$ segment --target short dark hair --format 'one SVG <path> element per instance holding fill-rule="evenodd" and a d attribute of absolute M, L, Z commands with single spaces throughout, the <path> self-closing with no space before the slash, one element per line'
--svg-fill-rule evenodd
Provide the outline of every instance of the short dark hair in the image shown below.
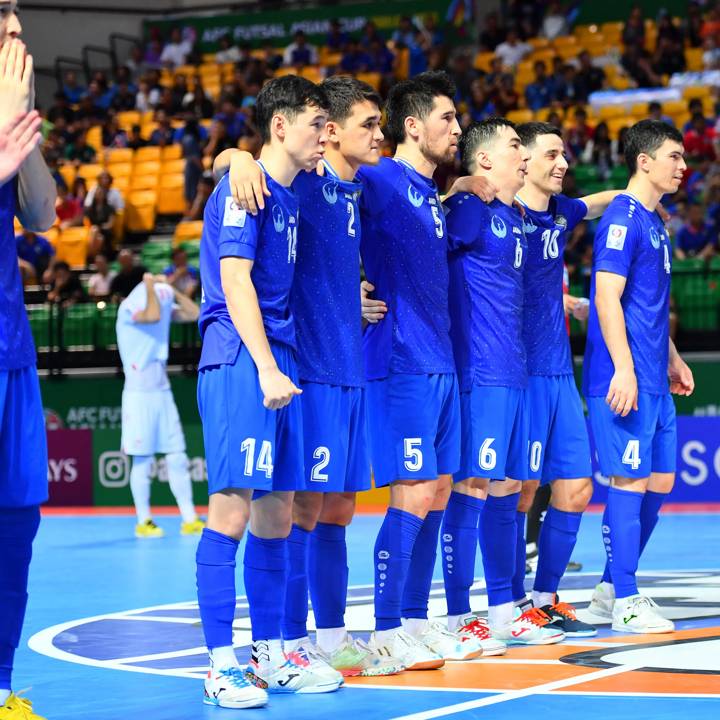
<path fill-rule="evenodd" d="M 456 92 L 456 87 L 449 75 L 443 71 L 430 71 L 419 74 L 411 79 L 399 82 L 390 91 L 387 104 L 387 120 L 386 127 L 388 134 L 395 142 L 399 143 L 405 141 L 405 119 L 410 116 L 423 120 L 430 114 L 436 97 L 445 96 L 452 100 Z"/>
<path fill-rule="evenodd" d="M 517 125 L 516 130 L 521 139 L 523 145 L 528 149 L 535 143 L 538 136 L 550 134 L 555 135 L 562 138 L 562 134 L 559 128 L 551 123 L 535 121 L 531 121 Z"/>
<path fill-rule="evenodd" d="M 380 95 L 368 84 L 353 77 L 336 75 L 324 80 L 319 87 L 324 91 L 329 103 L 329 120 L 342 124 L 351 115 L 353 106 L 358 103 L 368 101 L 377 105 L 379 109 L 383 106 Z"/>
<path fill-rule="evenodd" d="M 650 101 L 648 105 L 648 112 L 652 112 L 657 110 L 661 110 L 662 108 L 661 104 L 657 101 Z"/>
<path fill-rule="evenodd" d="M 478 149 L 484 146 L 489 142 L 506 126 L 516 130 L 516 125 L 505 118 L 493 116 L 481 121 L 471 123 L 464 132 L 460 140 L 459 146 L 463 165 L 469 172 L 473 172 L 474 158 Z"/>
<path fill-rule="evenodd" d="M 57 261 L 54 265 L 54 270 L 64 270 L 68 272 L 72 271 L 71 270 L 70 265 L 65 261 Z"/>
<path fill-rule="evenodd" d="M 631 176 L 637 172 L 637 157 L 642 153 L 652 157 L 667 139 L 683 145 L 683 136 L 676 128 L 666 122 L 648 119 L 643 119 L 628 129 L 624 145 L 625 160 Z"/>
<path fill-rule="evenodd" d="M 287 75 L 282 77 L 275 78 L 266 83 L 257 95 L 256 108 L 256 117 L 258 130 L 264 143 L 269 142 L 271 136 L 270 125 L 272 117 L 279 112 L 283 114 L 292 122 L 308 105 L 324 110 L 329 110 L 329 105 L 327 97 L 322 89 L 307 79 L 294 75 Z"/>

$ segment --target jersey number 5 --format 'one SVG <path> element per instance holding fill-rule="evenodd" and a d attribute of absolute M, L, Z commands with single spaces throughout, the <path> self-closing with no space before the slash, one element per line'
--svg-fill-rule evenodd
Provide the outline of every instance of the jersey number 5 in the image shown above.
<path fill-rule="evenodd" d="M 406 470 L 414 472 L 420 470 L 423 464 L 423 455 L 420 446 L 422 442 L 422 438 L 404 438 L 404 455 L 405 457 L 404 466 Z"/>

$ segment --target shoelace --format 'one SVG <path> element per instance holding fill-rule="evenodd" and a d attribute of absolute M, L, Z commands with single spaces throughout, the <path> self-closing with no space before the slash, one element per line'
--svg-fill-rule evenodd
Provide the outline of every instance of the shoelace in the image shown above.
<path fill-rule="evenodd" d="M 287 654 L 287 663 L 301 667 L 308 667 L 311 663 L 309 656 L 304 648 L 299 648 Z"/>
<path fill-rule="evenodd" d="M 525 620 L 539 627 L 543 627 L 551 622 L 551 618 L 539 608 L 530 608 L 519 616 L 518 620 Z"/>
<path fill-rule="evenodd" d="M 231 685 L 236 688 L 241 688 L 248 687 L 251 685 L 246 676 L 245 671 L 240 668 L 233 667 L 220 670 L 218 674 L 223 677 L 228 679 Z"/>
<path fill-rule="evenodd" d="M 576 612 L 574 607 L 568 603 L 563 602 L 559 602 L 552 606 L 552 610 L 563 616 L 572 620 L 577 620 Z"/>
<path fill-rule="evenodd" d="M 644 596 L 639 596 L 634 600 L 633 605 L 633 609 L 644 609 L 644 608 L 652 610 L 654 609 L 655 603 L 651 599 Z"/>
<path fill-rule="evenodd" d="M 437 622 L 433 622 L 428 625 L 430 631 L 447 638 L 451 638 L 456 641 L 458 640 L 458 636 L 454 633 L 450 631 L 444 626 Z"/>
<path fill-rule="evenodd" d="M 462 632 L 471 634 L 479 640 L 486 640 L 491 638 L 491 633 L 487 624 L 478 619 L 476 619 L 459 629 Z"/>

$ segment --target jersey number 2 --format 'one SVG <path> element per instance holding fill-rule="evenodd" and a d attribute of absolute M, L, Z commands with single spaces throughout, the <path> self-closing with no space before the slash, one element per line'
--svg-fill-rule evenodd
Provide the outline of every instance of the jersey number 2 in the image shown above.
<path fill-rule="evenodd" d="M 352 202 L 348 201 L 347 206 L 347 211 L 349 215 L 348 221 L 347 232 L 350 237 L 356 237 L 356 231 L 354 226 L 355 220 L 355 211 Z"/>

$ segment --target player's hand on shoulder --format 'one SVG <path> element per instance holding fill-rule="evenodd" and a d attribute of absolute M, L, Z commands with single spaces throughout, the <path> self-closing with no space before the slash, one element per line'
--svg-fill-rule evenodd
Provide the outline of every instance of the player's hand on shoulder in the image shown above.
<path fill-rule="evenodd" d="M 638 411 L 638 389 L 636 376 L 632 367 L 616 369 L 611 381 L 606 400 L 612 411 L 616 414 L 625 417 L 629 414 L 631 410 Z"/>
<path fill-rule="evenodd" d="M 248 152 L 236 152 L 231 156 L 229 182 L 233 198 L 240 208 L 249 212 L 253 215 L 257 215 L 258 209 L 264 209 L 265 205 L 264 197 L 272 195 L 267 187 L 265 173 Z"/>
<path fill-rule="evenodd" d="M 385 301 L 374 299 L 368 296 L 376 289 L 373 284 L 367 281 L 363 281 L 360 286 L 361 300 L 362 318 L 372 324 L 376 324 L 384 318 L 387 312 L 387 307 Z"/>
<path fill-rule="evenodd" d="M 688 396 L 692 394 L 695 386 L 693 374 L 688 365 L 678 356 L 670 365 L 668 371 L 671 393 L 679 395 Z"/>
<path fill-rule="evenodd" d="M 25 45 L 21 40 L 14 38 L 5 42 L 0 50 L 0 126 L 4 125 L 22 113 L 26 113 L 33 108 L 29 104 L 34 102 L 34 78 L 32 57 L 27 54 Z"/>
<path fill-rule="evenodd" d="M 276 410 L 286 406 L 290 403 L 294 396 L 299 395 L 303 392 L 284 374 L 276 367 L 264 369 L 258 371 L 260 386 L 264 396 L 263 405 L 270 410 Z"/>
<path fill-rule="evenodd" d="M 494 200 L 498 190 L 489 180 L 483 177 L 475 176 L 464 176 L 459 178 L 454 182 L 445 198 L 446 199 L 457 193 L 470 193 L 479 197 L 483 202 L 488 203 Z"/>

